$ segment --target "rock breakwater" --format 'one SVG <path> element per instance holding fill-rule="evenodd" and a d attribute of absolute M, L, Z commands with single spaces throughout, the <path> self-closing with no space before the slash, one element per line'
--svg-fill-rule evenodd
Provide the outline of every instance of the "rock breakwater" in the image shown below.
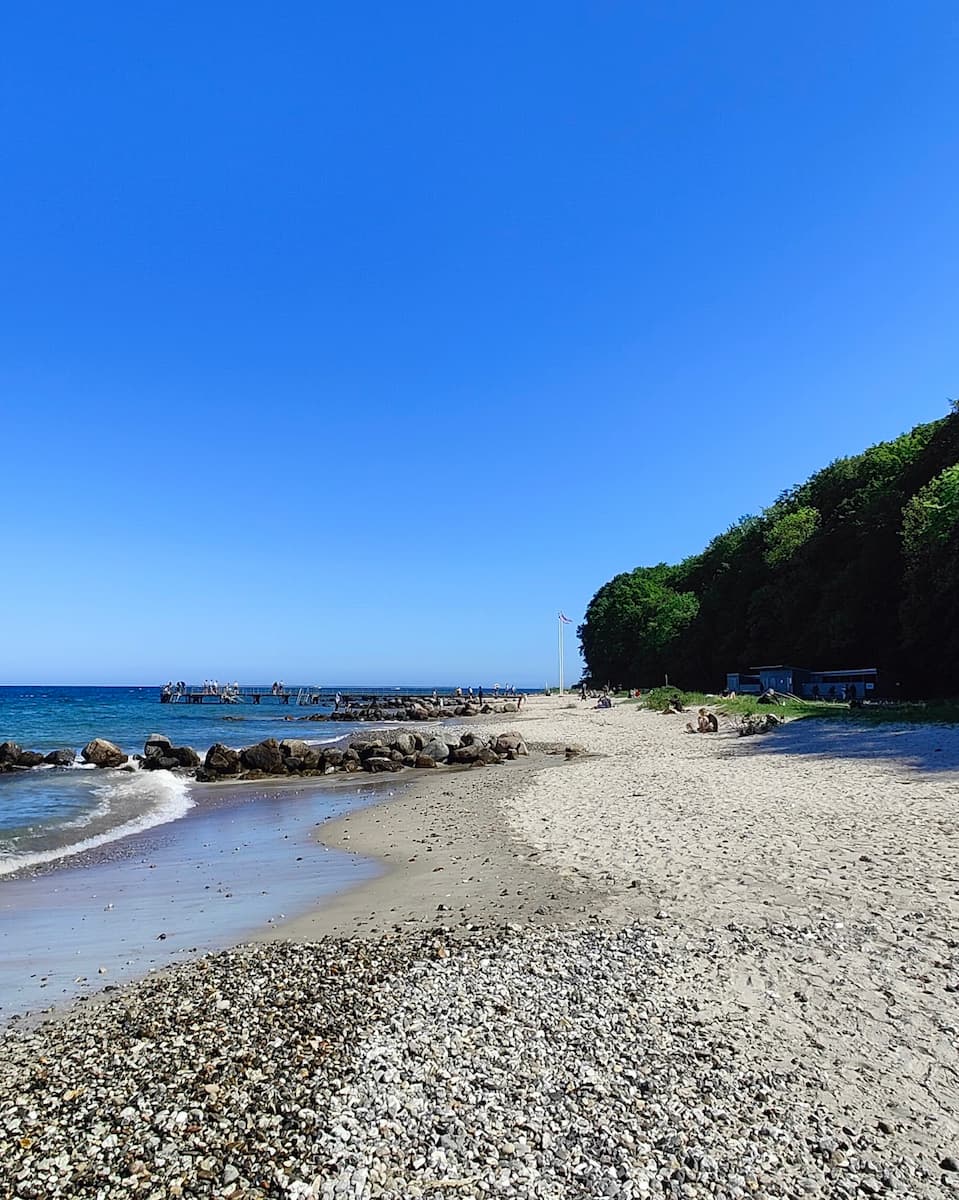
<path fill-rule="evenodd" d="M 313 745 L 300 739 L 269 739 L 239 750 L 217 743 L 210 748 L 194 776 L 201 783 L 233 778 L 251 780 L 274 776 L 313 776 L 364 771 L 371 773 L 395 772 L 406 768 L 429 769 L 447 765 L 472 766 L 494 765 L 528 755 L 529 751 L 522 734 L 507 732 L 490 736 L 470 731 L 460 736 L 449 729 L 425 733 L 390 730 L 353 739 L 345 747 Z"/>
<path fill-rule="evenodd" d="M 363 771 L 370 773 L 396 772 L 405 768 L 429 769 L 444 766 L 487 766 L 528 756 L 528 747 L 521 733 L 510 731 L 489 735 L 476 732 L 456 733 L 449 729 L 429 732 L 388 730 L 354 738 L 346 746 L 316 745 L 301 739 L 267 739 L 247 747 L 233 748 L 216 742 L 203 757 L 190 746 L 175 746 L 164 734 L 152 733 L 145 742 L 143 753 L 129 756 L 113 743 L 97 737 L 81 750 L 81 761 L 103 769 L 110 768 L 177 771 L 207 783 L 230 779 L 249 780 L 285 776 L 316 776 Z M 73 750 L 58 750 L 46 755 L 26 750 L 11 741 L 0 744 L 0 772 L 25 770 L 41 766 L 73 766 L 77 761 Z"/>
<path fill-rule="evenodd" d="M 362 721 L 399 721 L 424 722 L 454 718 L 515 713 L 521 709 L 524 697 L 520 695 L 513 698 L 485 700 L 474 697 L 445 697 L 401 696 L 385 698 L 381 696 L 345 697 L 333 712 L 288 719 L 314 722 L 335 721 L 357 722 Z"/>

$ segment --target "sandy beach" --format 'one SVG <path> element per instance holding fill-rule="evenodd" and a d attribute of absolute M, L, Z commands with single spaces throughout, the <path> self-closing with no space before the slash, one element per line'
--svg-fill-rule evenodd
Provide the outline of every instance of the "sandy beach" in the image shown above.
<path fill-rule="evenodd" d="M 13 1097 L 63 1085 L 37 1076 L 37 1057 L 102 1036 L 144 1041 L 123 1029 L 145 1005 L 157 1016 L 148 1041 L 155 1071 L 175 1034 L 165 1011 L 174 997 L 207 995 L 214 974 L 221 1003 L 244 1008 L 245 1040 L 293 1018 L 275 1004 L 299 978 L 297 1037 L 319 1036 L 337 1049 L 332 1063 L 315 1048 L 296 1058 L 314 1086 L 309 1143 L 265 1183 L 268 1137 L 239 1154 L 211 1141 L 199 1183 L 188 1131 L 152 1144 L 132 1117 L 109 1116 L 110 1089 L 131 1087 L 118 1054 L 115 1076 L 101 1078 L 102 1125 L 142 1167 L 131 1186 L 138 1195 L 167 1195 L 172 1172 L 201 1195 L 412 1196 L 449 1188 L 459 1195 L 576 1196 L 707 1195 L 948 1195 L 959 1178 L 959 869 L 959 728 L 797 721 L 765 737 L 739 738 L 726 722 L 716 736 L 686 735 L 684 717 L 653 714 L 623 703 L 608 711 L 556 696 L 531 699 L 521 713 L 470 720 L 470 729 L 520 730 L 534 752 L 529 759 L 477 769 L 409 773 L 392 801 L 327 823 L 315 834 L 327 845 L 380 859 L 383 874 L 264 934 L 261 943 L 126 989 L 102 1008 L 29 1033 L 8 1035 L 0 1078 L 0 1123 L 27 1129 Z M 451 1055 L 465 1021 L 513 1061 L 521 1097 L 498 1114 L 496 1161 L 469 1133 L 451 1143 L 449 1108 L 424 1098 L 439 1077 L 460 1089 L 456 1111 L 470 1129 L 483 1125 L 473 1050 Z M 67 1113 L 33 1100 L 44 1114 L 47 1159 L 30 1159 L 46 1190 L 24 1190 L 23 1153 L 5 1149 L 0 1164 L 16 1195 L 126 1195 L 114 1154 L 100 1155 L 87 1191 L 72 1156 L 49 1168 L 70 1127 Z M 516 1141 L 557 1085 L 579 1094 L 566 1069 L 592 1072 L 593 1099 L 568 1114 L 581 1151 L 555 1158 L 556 1131 Z M 250 1097 L 223 1064 L 238 1030 L 211 1032 L 200 1021 L 194 1052 L 212 1062 L 248 1124 Z M 661 1144 L 649 1133 L 643 1056 L 665 1056 Z M 289 1057 L 265 1041 L 259 1052 L 280 1096 L 293 1087 Z M 357 981 L 331 1017 L 319 1015 L 327 979 L 347 973 Z M 614 1148 L 587 1149 L 586 1129 L 623 1128 Z M 506 992 L 477 1014 L 493 961 Z M 383 1129 L 407 1103 L 417 1109 L 402 1138 Z M 698 1151 L 677 1159 L 670 1129 Z M 538 1027 L 553 1041 L 545 1058 L 534 1044 Z M 746 1138 L 734 1165 L 729 1128 Z M 637 993 L 613 1029 L 602 1022 Z M 156 1100 L 133 1105 L 156 1122 Z M 575 976 L 561 1015 L 551 1007 Z M 273 989 L 249 991 L 257 978 L 271 978 Z M 705 1080 L 692 1060 L 713 1064 Z"/>
<path fill-rule="evenodd" d="M 815 1063 L 829 1073 L 834 1097 L 875 1122 L 892 1112 L 903 1137 L 959 1149 L 959 1033 L 959 927 L 959 728 L 941 726 L 859 726 L 846 722 L 796 721 L 767 737 L 739 738 L 727 720 L 717 737 L 684 734 L 685 718 L 650 713 L 628 704 L 600 711 L 575 699 L 533 697 L 526 711 L 509 720 L 536 748 L 582 745 L 591 756 L 549 759 L 547 768 L 507 766 L 425 781 L 389 807 L 369 809 L 323 828 L 324 842 L 385 858 L 390 873 L 279 931 L 294 938 L 441 926 L 462 930 L 474 922 L 547 925 L 583 922 L 654 923 L 660 936 L 682 946 L 693 939 L 710 943 L 710 955 L 690 955 L 688 977 L 676 983 L 708 998 L 713 1017 L 744 1022 L 769 1053 Z M 470 721 L 497 730 L 501 717 Z"/>

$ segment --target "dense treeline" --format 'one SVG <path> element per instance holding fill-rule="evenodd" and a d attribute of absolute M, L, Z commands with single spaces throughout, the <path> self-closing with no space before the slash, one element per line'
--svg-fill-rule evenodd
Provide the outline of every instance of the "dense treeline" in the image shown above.
<path fill-rule="evenodd" d="M 760 515 L 745 517 L 710 542 L 703 552 L 673 566 L 660 564 L 620 574 L 598 589 L 578 630 L 589 677 L 597 682 L 646 687 L 669 679 L 682 687 L 714 689 L 723 685 L 725 673 L 775 661 L 821 669 L 874 666 L 882 668 L 903 694 L 942 695 L 959 693 L 959 402 L 950 415 L 849 458 L 840 459 L 788 491 Z"/>

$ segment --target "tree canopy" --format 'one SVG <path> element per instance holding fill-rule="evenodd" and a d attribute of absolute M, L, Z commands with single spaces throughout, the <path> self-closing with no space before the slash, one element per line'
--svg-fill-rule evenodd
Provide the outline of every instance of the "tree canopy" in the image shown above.
<path fill-rule="evenodd" d="M 904 693 L 943 694 L 959 691 L 959 629 L 953 631 L 959 595 L 959 409 L 949 415 L 823 468 L 758 515 L 745 517 L 714 538 L 702 552 L 672 566 L 663 563 L 620 574 L 601 587 L 591 601 L 579 632 L 588 675 L 594 680 L 647 687 L 669 679 L 689 688 L 718 689 L 728 672 L 772 660 L 820 668 L 878 666 L 895 675 Z"/>

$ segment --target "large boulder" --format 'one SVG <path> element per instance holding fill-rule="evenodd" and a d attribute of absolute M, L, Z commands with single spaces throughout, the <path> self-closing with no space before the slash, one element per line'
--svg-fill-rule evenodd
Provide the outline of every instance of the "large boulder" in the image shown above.
<path fill-rule="evenodd" d="M 385 746 L 381 740 L 375 743 L 365 745 L 358 749 L 360 759 L 364 762 L 371 757 L 389 757 L 391 753 L 390 748 Z"/>
<path fill-rule="evenodd" d="M 58 749 L 47 754 L 44 758 L 44 762 L 51 765 L 63 767 L 67 767 L 72 766 L 76 759 L 75 751 L 71 749 Z"/>
<path fill-rule="evenodd" d="M 429 754 L 422 752 L 415 756 L 414 764 L 416 768 L 435 768 L 437 764 L 436 760 Z"/>
<path fill-rule="evenodd" d="M 117 746 L 113 743 L 101 738 L 95 738 L 85 746 L 81 752 L 83 760 L 94 765 L 99 768 L 117 768 L 128 761 L 128 756 Z"/>
<path fill-rule="evenodd" d="M 496 737 L 492 744 L 493 749 L 502 754 L 506 754 L 512 751 L 515 755 L 528 755 L 529 751 L 521 734 L 514 731 L 510 731 L 501 734 Z"/>
<path fill-rule="evenodd" d="M 172 743 L 169 738 L 162 734 L 154 733 L 147 737 L 144 747 L 144 758 L 157 758 L 167 756 L 172 747 Z"/>
<path fill-rule="evenodd" d="M 23 751 L 22 747 L 17 743 L 10 741 L 5 741 L 0 746 L 0 763 L 6 763 L 11 765 L 15 765 Z"/>
<path fill-rule="evenodd" d="M 412 753 L 416 750 L 416 746 L 414 738 L 411 734 L 404 732 L 400 732 L 395 734 L 391 741 L 394 748 L 400 751 L 402 755 L 407 755 Z"/>
<path fill-rule="evenodd" d="M 290 757 L 302 758 L 309 752 L 310 748 L 308 744 L 301 739 L 284 739 L 279 743 L 281 751 L 285 756 Z"/>
<path fill-rule="evenodd" d="M 181 768 L 193 769 L 201 766 L 201 759 L 199 755 L 192 747 L 187 746 L 171 747 L 169 757 L 173 758 Z"/>
<path fill-rule="evenodd" d="M 208 749 L 204 763 L 205 771 L 214 775 L 236 775 L 240 770 L 241 765 L 239 752 L 220 743 L 216 743 Z"/>
<path fill-rule="evenodd" d="M 450 749 L 446 742 L 436 738 L 426 741 L 422 749 L 422 753 L 426 756 L 430 757 L 435 763 L 446 762 L 450 755 Z"/>
<path fill-rule="evenodd" d="M 25 750 L 20 752 L 16 765 L 23 768 L 28 768 L 37 766 L 44 762 L 44 755 L 38 752 Z"/>
<path fill-rule="evenodd" d="M 322 755 L 320 749 L 300 739 L 284 739 L 280 744 L 281 751 L 285 757 L 287 770 L 293 772 L 318 770 L 322 765 Z"/>
<path fill-rule="evenodd" d="M 450 758 L 454 763 L 463 764 L 471 764 L 477 761 L 481 761 L 481 757 L 483 753 L 484 747 L 477 745 L 464 745 L 451 750 L 450 753 Z"/>
<path fill-rule="evenodd" d="M 368 736 L 366 737 L 359 737 L 352 740 L 349 748 L 357 753 L 360 759 L 384 750 L 385 744 L 382 738 Z"/>
<path fill-rule="evenodd" d="M 243 766 L 250 770 L 258 771 L 264 774 L 286 774 L 284 756 L 276 739 L 268 738 L 261 742 L 242 750 L 240 756 Z"/>
<path fill-rule="evenodd" d="M 374 755 L 369 755 L 363 761 L 363 768 L 370 773 L 389 772 L 397 770 L 402 766 L 402 761 L 396 762 L 391 758 Z"/>
<path fill-rule="evenodd" d="M 488 738 L 480 732 L 471 731 L 464 734 L 461 740 L 463 745 L 476 745 L 482 747 L 488 745 Z"/>

